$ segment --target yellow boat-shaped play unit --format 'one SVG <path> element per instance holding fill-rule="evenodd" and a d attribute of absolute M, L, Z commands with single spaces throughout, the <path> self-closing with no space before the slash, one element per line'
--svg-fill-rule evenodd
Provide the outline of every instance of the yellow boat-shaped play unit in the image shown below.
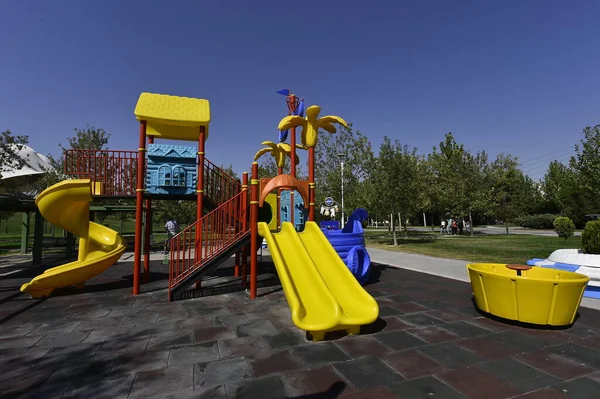
<path fill-rule="evenodd" d="M 540 325 L 563 326 L 572 324 L 575 319 L 585 288 L 589 280 L 588 276 L 574 272 L 522 265 L 487 263 L 467 264 L 467 266 L 476 305 L 481 311 L 506 319 Z"/>

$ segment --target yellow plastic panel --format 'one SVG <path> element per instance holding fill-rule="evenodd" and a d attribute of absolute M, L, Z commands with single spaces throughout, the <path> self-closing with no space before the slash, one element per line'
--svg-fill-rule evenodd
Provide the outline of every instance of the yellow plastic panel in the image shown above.
<path fill-rule="evenodd" d="M 92 186 L 90 180 L 69 180 L 61 182 L 43 191 L 36 199 L 36 204 L 45 219 L 63 229 L 80 237 L 79 245 L 78 260 L 64 265 L 49 269 L 21 287 L 21 291 L 29 293 L 34 298 L 49 296 L 55 289 L 74 285 L 81 288 L 85 281 L 105 270 L 117 262 L 126 248 L 124 241 L 117 232 L 104 226 L 89 221 L 89 204 L 92 199 Z"/>
<path fill-rule="evenodd" d="M 272 214 L 273 216 L 271 220 L 268 224 L 268 228 L 273 231 L 273 230 L 277 230 L 278 226 L 277 225 L 277 217 L 278 213 L 277 206 L 277 194 L 273 193 L 271 193 L 266 197 L 265 202 L 269 204 L 271 206 Z"/>
<path fill-rule="evenodd" d="M 258 233 L 265 238 L 283 288 L 284 292 L 292 313 L 292 320 L 298 328 L 308 331 L 318 331 L 327 330 L 337 325 L 338 316 L 342 312 L 334 298 L 327 288 L 318 271 L 314 266 L 297 233 L 291 223 L 283 223 L 281 233 L 271 233 L 266 223 L 260 222 L 258 226 Z"/>
<path fill-rule="evenodd" d="M 587 284 L 590 278 L 578 273 L 548 268 L 534 267 L 525 271 L 519 277 L 515 270 L 508 269 L 505 264 L 487 264 L 482 263 L 467 265 L 476 304 L 479 309 L 499 317 L 533 324 L 563 326 L 573 323 Z"/>
<path fill-rule="evenodd" d="M 314 222 L 307 222 L 303 233 L 298 234 L 291 223 L 284 222 L 280 233 L 272 233 L 266 223 L 258 223 L 259 234 L 265 238 L 292 313 L 292 320 L 298 328 L 310 332 L 315 340 L 323 339 L 325 331 L 345 330 L 352 334 L 358 333 L 361 325 L 370 324 L 377 319 L 379 310 L 376 302 L 355 279 L 322 232 Z"/>
<path fill-rule="evenodd" d="M 198 127 L 205 126 L 208 135 L 208 128 L 210 120 L 210 105 L 209 100 L 150 93 L 142 93 L 139 98 L 134 112 L 138 120 L 145 120 L 147 123 L 147 134 L 165 139 L 184 140 L 197 140 L 199 132 Z"/>
<path fill-rule="evenodd" d="M 304 232 L 298 233 L 314 264 L 331 292 L 342 310 L 338 322 L 339 326 L 357 326 L 371 324 L 378 318 L 379 310 L 377 302 L 360 284 L 353 275 L 332 246 L 327 238 L 315 222 L 306 222 Z"/>

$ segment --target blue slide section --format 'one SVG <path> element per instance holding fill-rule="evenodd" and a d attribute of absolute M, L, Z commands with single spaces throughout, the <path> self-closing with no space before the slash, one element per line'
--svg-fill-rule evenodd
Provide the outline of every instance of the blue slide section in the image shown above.
<path fill-rule="evenodd" d="M 366 220 L 368 216 L 366 210 L 362 209 L 355 210 L 342 230 L 329 230 L 323 227 L 322 230 L 337 253 L 360 283 L 364 284 L 368 281 L 370 269 L 370 257 L 365 247 L 364 232 L 362 225 L 362 220 Z"/>

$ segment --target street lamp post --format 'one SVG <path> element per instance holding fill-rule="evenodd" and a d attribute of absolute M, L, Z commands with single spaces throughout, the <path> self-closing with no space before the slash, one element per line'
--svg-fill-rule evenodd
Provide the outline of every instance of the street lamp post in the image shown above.
<path fill-rule="evenodd" d="M 348 155 L 344 153 L 340 153 L 336 155 L 340 158 L 341 166 L 341 228 L 343 228 L 345 224 L 344 202 L 344 162 L 347 156 Z"/>

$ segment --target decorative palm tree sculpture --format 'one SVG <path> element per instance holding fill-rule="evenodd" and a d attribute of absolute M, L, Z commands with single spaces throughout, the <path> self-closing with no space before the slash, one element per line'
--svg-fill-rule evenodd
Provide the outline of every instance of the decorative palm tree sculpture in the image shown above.
<path fill-rule="evenodd" d="M 285 164 L 285 160 L 286 156 L 291 158 L 291 146 L 286 143 L 277 143 L 270 141 L 263 141 L 261 144 L 267 147 L 261 149 L 255 154 L 254 159 L 256 161 L 265 154 L 270 153 L 273 157 L 275 161 L 278 168 L 278 174 L 282 174 Z M 299 160 L 296 156 L 296 164 L 299 164 Z M 297 145 L 296 148 L 304 148 L 304 147 Z"/>
<path fill-rule="evenodd" d="M 321 110 L 319 106 L 314 105 L 307 108 L 305 118 L 294 115 L 290 115 L 283 118 L 279 123 L 278 130 L 284 131 L 294 127 L 302 127 L 301 138 L 303 147 L 308 148 L 309 158 L 309 185 L 310 189 L 309 194 L 309 220 L 314 221 L 314 149 L 317 143 L 319 129 L 322 129 L 332 134 L 337 132 L 335 124 L 339 124 L 345 127 L 348 126 L 345 120 L 338 116 L 328 116 L 318 117 Z"/>

